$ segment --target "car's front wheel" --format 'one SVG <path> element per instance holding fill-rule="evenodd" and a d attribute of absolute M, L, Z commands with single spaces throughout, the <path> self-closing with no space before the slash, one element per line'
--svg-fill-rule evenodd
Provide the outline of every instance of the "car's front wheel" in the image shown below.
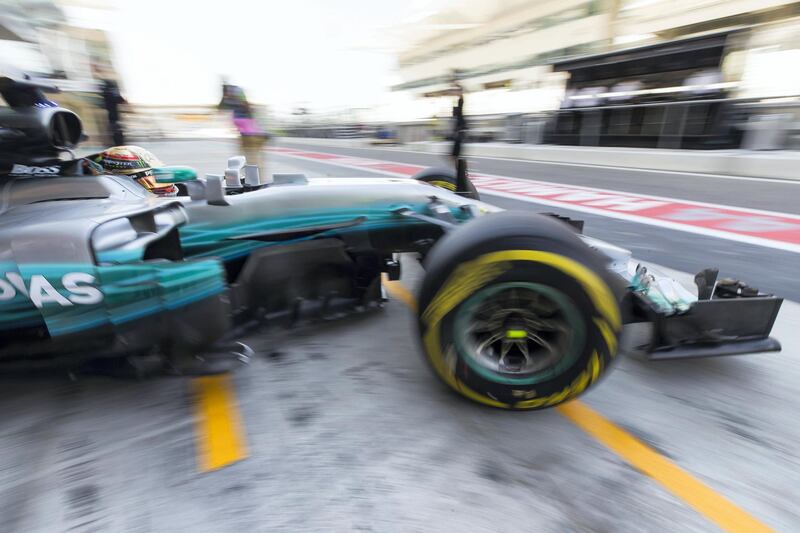
<path fill-rule="evenodd" d="M 610 366 L 616 354 L 621 321 L 618 303 L 623 288 L 607 269 L 602 258 L 587 246 L 564 224 L 548 217 L 524 213 L 502 212 L 484 216 L 465 224 L 443 238 L 431 251 L 426 260 L 426 273 L 419 300 L 419 327 L 424 351 L 436 374 L 455 391 L 477 402 L 501 408 L 529 410 L 554 406 L 577 396 L 597 382 Z"/>

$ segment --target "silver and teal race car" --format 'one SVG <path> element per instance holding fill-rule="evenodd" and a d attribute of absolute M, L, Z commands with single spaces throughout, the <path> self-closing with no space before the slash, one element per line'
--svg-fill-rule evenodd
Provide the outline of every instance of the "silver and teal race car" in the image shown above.
<path fill-rule="evenodd" d="M 713 269 L 698 273 L 696 293 L 634 261 L 626 250 L 581 235 L 581 223 L 553 215 L 505 211 L 480 201 L 460 159 L 456 169 L 432 168 L 412 178 L 309 178 L 300 174 L 263 177 L 241 157 L 231 158 L 222 174 L 199 177 L 190 167 L 163 167 L 155 171 L 156 181 L 177 184 L 187 196 L 159 199 L 128 177 L 99 173 L 90 160 L 60 158 L 82 138 L 79 117 L 45 99 L 38 84 L 0 78 L 0 91 L 8 104 L 0 116 L 0 365 L 79 364 L 100 358 L 132 362 L 155 358 L 177 373 L 213 372 L 230 367 L 225 363 L 248 357 L 247 347 L 235 342 L 242 323 L 264 320 L 289 326 L 307 315 L 327 317 L 333 310 L 368 307 L 383 302 L 382 280 L 400 277 L 400 253 L 419 259 L 427 272 L 418 293 L 418 334 L 427 359 L 442 381 L 467 398 L 492 406 L 513 409 L 537 409 L 556 405 L 582 394 L 609 369 L 623 344 L 653 360 L 780 350 L 778 342 L 768 337 L 782 301 L 733 280 L 717 280 Z"/>

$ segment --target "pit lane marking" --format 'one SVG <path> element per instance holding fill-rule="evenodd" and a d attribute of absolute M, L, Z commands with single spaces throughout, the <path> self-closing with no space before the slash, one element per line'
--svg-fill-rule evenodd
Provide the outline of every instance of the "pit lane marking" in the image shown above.
<path fill-rule="evenodd" d="M 557 207 L 676 230 L 793 252 L 800 253 L 800 216 L 797 215 L 641 194 L 509 177 L 477 173 L 471 175 L 473 181 L 482 193 L 543 205 Z M 398 177 L 408 177 L 425 167 L 401 163 L 276 147 L 269 150 L 283 156 Z"/>
<path fill-rule="evenodd" d="M 248 454 L 245 436 L 231 374 L 193 378 L 192 385 L 195 395 L 196 439 L 199 471 L 204 472 L 214 471 L 246 458 Z"/>
<path fill-rule="evenodd" d="M 589 407 L 579 400 L 573 400 L 555 407 L 556 411 L 636 469 L 654 480 L 671 493 L 721 529 L 730 533 L 772 533 L 772 529 L 665 457 Z M 399 300 L 413 311 L 417 309 L 416 297 L 399 281 L 389 281 L 384 278 L 384 286 L 389 294 Z"/>
<path fill-rule="evenodd" d="M 773 530 L 680 467 L 637 439 L 578 400 L 574 400 L 556 407 L 557 411 L 585 432 L 614 452 L 639 471 L 655 480 L 666 489 L 726 532 L 739 533 L 773 532 Z"/>
<path fill-rule="evenodd" d="M 706 172 L 696 172 L 673 170 L 667 170 L 598 164 L 530 159 L 510 157 L 492 156 L 469 155 L 468 159 L 495 161 L 505 161 L 546 165 L 610 170 L 643 173 L 664 174 L 691 177 L 704 177 L 716 179 L 778 183 L 785 185 L 800 185 L 800 181 L 792 178 L 769 178 L 765 177 L 710 173 Z M 450 152 L 449 142 L 442 152 L 437 152 L 402 149 L 394 147 L 371 147 L 352 145 L 341 145 L 323 144 L 317 145 L 325 148 L 338 148 L 394 152 L 430 156 L 442 156 Z M 623 150 L 619 150 L 615 153 L 630 153 Z M 289 143 L 297 139 L 288 138 Z M 635 150 L 645 150 L 639 148 Z"/>
<path fill-rule="evenodd" d="M 390 281 L 385 273 L 383 276 L 383 283 L 390 295 L 401 301 L 413 312 L 417 312 L 417 302 L 415 297 L 400 281 Z"/>

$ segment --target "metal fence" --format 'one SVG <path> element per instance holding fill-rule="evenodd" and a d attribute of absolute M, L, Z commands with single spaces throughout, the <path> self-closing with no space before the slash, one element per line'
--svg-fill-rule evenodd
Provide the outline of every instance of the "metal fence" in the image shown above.
<path fill-rule="evenodd" d="M 589 107 L 555 111 L 549 120 L 544 139 L 545 143 L 587 146 L 616 146 L 697 149 L 741 148 L 758 149 L 777 149 L 793 147 L 794 134 L 798 127 L 797 103 L 787 105 L 784 98 L 714 98 L 677 101 Z"/>
<path fill-rule="evenodd" d="M 741 130 L 736 129 L 736 123 L 742 119 L 732 115 L 734 100 L 725 98 L 602 106 L 558 110 L 554 113 L 545 135 L 545 142 L 555 144 L 590 146 L 616 146 L 701 149 L 706 148 L 729 148 L 738 147 L 741 141 Z"/>
<path fill-rule="evenodd" d="M 469 117 L 469 142 L 499 142 L 537 144 L 541 143 L 585 146 L 703 149 L 741 148 L 757 150 L 800 149 L 800 96 L 757 98 L 712 98 L 677 101 L 595 106 L 529 114 L 525 113 Z M 433 119 L 428 121 L 374 125 L 360 125 L 355 131 L 353 125 L 308 125 L 285 128 L 286 135 L 335 138 L 370 137 L 379 127 L 393 129 L 399 142 L 433 141 L 447 139 L 450 129 L 449 119 Z"/>

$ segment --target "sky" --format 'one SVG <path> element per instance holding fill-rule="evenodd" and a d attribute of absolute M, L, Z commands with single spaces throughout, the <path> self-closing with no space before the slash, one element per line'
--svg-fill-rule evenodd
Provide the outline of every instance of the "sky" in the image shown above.
<path fill-rule="evenodd" d="M 278 112 L 286 112 L 303 105 L 317 111 L 328 111 L 350 107 L 370 107 L 386 103 L 388 87 L 400 81 L 396 66 L 396 54 L 405 42 L 404 32 L 425 15 L 434 13 L 443 0 L 261 0 L 182 1 L 174 0 L 111 0 L 110 15 L 83 21 L 108 31 L 114 51 L 114 59 L 126 96 L 131 102 L 143 104 L 209 104 L 218 102 L 222 76 L 244 88 L 250 100 L 268 105 Z M 73 10 L 70 16 L 88 19 L 90 14 Z"/>

